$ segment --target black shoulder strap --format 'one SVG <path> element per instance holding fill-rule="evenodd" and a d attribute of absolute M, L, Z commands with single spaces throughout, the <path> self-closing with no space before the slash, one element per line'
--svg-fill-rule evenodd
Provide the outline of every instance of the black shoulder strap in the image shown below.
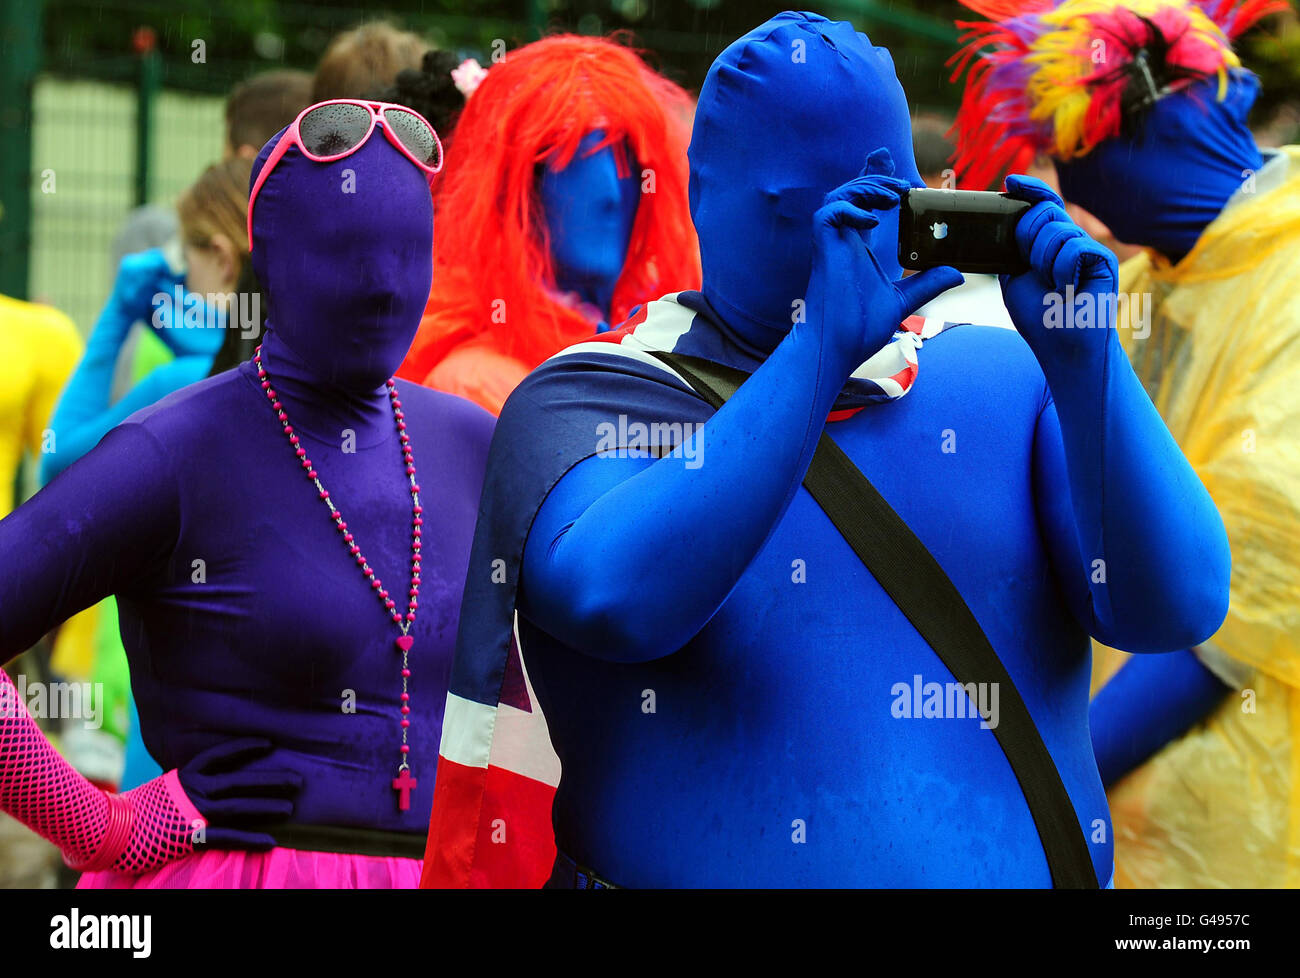
<path fill-rule="evenodd" d="M 1001 716 L 994 733 L 1019 782 L 1039 834 L 1055 888 L 1099 888 L 1086 839 L 1058 771 L 1016 687 L 964 599 L 932 554 L 834 441 L 823 432 L 803 483 L 877 581 L 945 664 L 958 683 L 997 683 Z M 677 372 L 716 410 L 734 393 L 749 374 L 700 358 L 658 352 L 654 355 Z"/>

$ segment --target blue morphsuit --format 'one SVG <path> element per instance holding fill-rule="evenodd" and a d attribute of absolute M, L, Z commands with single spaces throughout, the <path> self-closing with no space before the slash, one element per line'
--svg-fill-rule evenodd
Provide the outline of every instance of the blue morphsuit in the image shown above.
<path fill-rule="evenodd" d="M 1095 696 L 1090 706 L 1090 724 L 1094 749 L 1103 783 L 1108 787 L 1139 766 L 1166 744 L 1185 733 L 1194 723 L 1207 716 L 1222 703 L 1229 689 L 1217 676 L 1205 667 L 1192 651 L 1184 650 L 1169 655 L 1135 657 L 1123 666 Z"/>
<path fill-rule="evenodd" d="M 1208 79 L 1158 101 L 1133 135 L 1105 141 L 1084 157 L 1056 164 L 1063 194 L 1099 217 L 1120 240 L 1152 248 L 1175 262 L 1186 255 L 1244 181 L 1264 163 L 1246 121 L 1260 89 L 1255 75 L 1241 69 L 1231 74 L 1225 99 L 1217 100 L 1217 79 Z M 1090 710 L 1093 739 L 1104 781 L 1109 786 L 1208 715 L 1223 699 L 1230 689 L 1189 650 L 1157 660 L 1127 663 L 1095 699 Z"/>
<path fill-rule="evenodd" d="M 1064 197 L 1098 216 L 1121 242 L 1153 248 L 1175 262 L 1192 249 L 1205 227 L 1218 216 L 1227 201 L 1264 162 L 1247 124 L 1247 116 L 1259 92 L 1258 79 L 1247 71 L 1233 72 L 1224 101 L 1216 100 L 1217 79 L 1208 79 L 1157 101 L 1134 135 L 1105 140 L 1085 156 L 1069 161 L 1057 161 L 1056 168 Z"/>
<path fill-rule="evenodd" d="M 716 415 L 653 369 L 586 348 L 543 364 L 506 403 L 494 443 L 475 554 L 508 556 L 511 526 L 525 534 L 518 598 L 523 654 L 564 770 L 553 810 L 558 847 L 614 883 L 631 886 L 750 885 L 1047 886 L 1051 877 L 1022 793 L 992 733 L 976 719 L 899 720 L 890 704 L 899 683 L 953 679 L 799 484 L 824 427 L 856 462 L 951 575 L 1016 682 L 1075 805 L 1101 883 L 1112 873 L 1109 817 L 1087 730 L 1088 635 L 1135 652 L 1165 652 L 1204 640 L 1227 612 L 1228 542 L 1212 502 L 1163 426 L 1109 329 L 1048 330 L 1043 296 L 1071 286 L 1093 298 L 1114 289 L 1115 259 L 1072 224 L 1044 184 L 1020 178 L 1008 189 L 1035 204 L 1020 223 L 1020 244 L 1034 269 L 1003 284 L 1019 332 L 962 325 L 924 343 L 915 388 L 886 404 L 855 400 L 850 372 L 886 343 L 909 312 L 960 280 L 949 268 L 900 279 L 895 257 L 898 194 L 920 183 L 912 163 L 908 108 L 888 54 L 846 24 L 785 12 L 734 43 L 716 61 L 702 88 L 690 152 L 692 213 L 702 248 L 704 289 L 675 300 L 695 313 L 670 348 L 754 373 Z M 640 421 L 701 425 L 663 459 L 597 452 L 592 422 L 624 413 Z M 532 466 L 541 494 L 507 491 L 507 466 Z M 861 410 L 826 427 L 828 413 L 848 407 Z"/>
<path fill-rule="evenodd" d="M 204 305 L 200 297 L 183 289 L 183 279 L 171 271 L 161 250 L 153 249 L 123 257 L 111 294 L 89 336 L 82 359 L 67 384 L 49 425 L 54 434 L 54 448 L 42 455 L 40 477 L 44 485 L 95 446 L 105 434 L 135 412 L 153 404 L 165 396 L 205 377 L 222 342 L 224 318 Z M 116 402 L 111 402 L 113 376 L 122 347 L 133 324 L 140 319 L 157 322 L 155 328 L 176 358 L 155 368 Z"/>
<path fill-rule="evenodd" d="M 544 167 L 536 183 L 546 223 L 557 286 L 563 292 L 573 292 L 608 316 L 614 290 L 623 269 L 640 199 L 639 170 L 624 143 L 592 151 L 606 136 L 601 129 L 584 135 L 573 158 L 562 170 Z"/>

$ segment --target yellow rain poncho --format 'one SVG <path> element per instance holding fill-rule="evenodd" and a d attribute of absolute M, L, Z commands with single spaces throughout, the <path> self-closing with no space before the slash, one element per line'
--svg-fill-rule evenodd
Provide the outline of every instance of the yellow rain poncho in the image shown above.
<path fill-rule="evenodd" d="M 1120 332 L 1139 378 L 1220 510 L 1229 536 L 1233 559 L 1230 612 L 1220 631 L 1196 652 L 1204 663 L 1237 691 L 1207 718 L 1113 787 L 1109 795 L 1116 841 L 1117 887 L 1300 887 L 1300 147 L 1290 147 L 1238 193 L 1183 260 L 1173 267 L 1143 254 L 1121 268 L 1120 292 L 1142 297 L 1120 307 Z M 1094 666 L 1094 689 L 1114 674 L 1127 656 L 1098 648 Z"/>

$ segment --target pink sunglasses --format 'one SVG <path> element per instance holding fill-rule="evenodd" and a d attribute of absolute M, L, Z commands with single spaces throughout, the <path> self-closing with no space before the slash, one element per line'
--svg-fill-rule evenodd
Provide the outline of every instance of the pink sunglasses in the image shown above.
<path fill-rule="evenodd" d="M 250 192 L 247 214 L 247 227 L 251 252 L 254 205 L 259 192 L 269 175 L 291 146 L 295 146 L 311 161 L 326 163 L 343 158 L 355 152 L 368 141 L 378 122 L 391 143 L 431 179 L 443 165 L 442 147 L 435 130 L 422 116 L 407 107 L 391 103 L 366 100 L 338 99 L 318 103 L 303 110 L 285 132 L 270 154 Z"/>

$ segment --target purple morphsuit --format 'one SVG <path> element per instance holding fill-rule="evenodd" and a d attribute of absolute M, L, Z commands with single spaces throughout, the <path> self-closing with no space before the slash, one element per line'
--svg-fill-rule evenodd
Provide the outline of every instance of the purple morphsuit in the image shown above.
<path fill-rule="evenodd" d="M 181 390 L 129 418 L 0 525 L 0 663 L 17 654 L 58 623 L 107 595 L 116 593 L 145 745 L 165 769 L 180 768 L 201 752 L 237 739 L 262 738 L 274 746 L 248 770 L 297 771 L 304 781 L 281 845 L 311 850 L 321 827 L 410 833 L 400 852 L 421 850 L 429 814 L 449 670 L 492 418 L 459 398 L 399 382 L 398 389 L 421 485 L 423 511 L 421 584 L 410 659 L 410 767 L 418 783 L 404 811 L 391 785 L 399 765 L 401 660 L 394 641 L 400 633 L 353 558 L 288 440 L 250 362 Z M 366 558 L 400 607 L 405 607 L 411 577 L 412 499 L 385 381 L 401 363 L 417 329 L 431 281 L 432 209 L 427 177 L 377 132 L 354 154 L 328 164 L 314 163 L 291 148 L 265 182 L 256 202 L 252 259 L 270 301 L 261 359 L 292 425 Z M 335 851 L 352 853 L 353 830 Z M 265 148 L 254 169 L 255 178 L 277 137 Z"/>

